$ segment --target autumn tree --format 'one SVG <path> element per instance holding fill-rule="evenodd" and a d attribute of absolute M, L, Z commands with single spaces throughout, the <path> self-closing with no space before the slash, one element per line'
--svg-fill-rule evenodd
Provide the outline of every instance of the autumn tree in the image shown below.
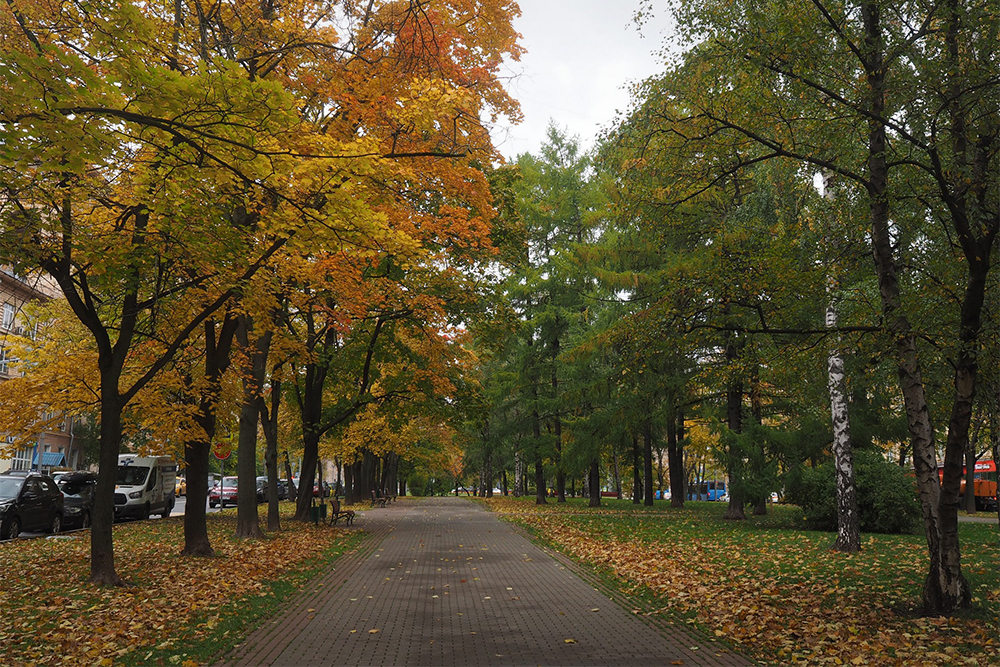
<path fill-rule="evenodd" d="M 370 246 L 392 217 L 384 199 L 375 204 L 352 187 L 409 177 L 435 192 L 438 178 L 456 184 L 450 194 L 483 191 L 483 179 L 468 171 L 469 153 L 492 157 L 479 113 L 516 115 L 516 108 L 495 77 L 503 55 L 518 55 L 509 21 L 516 8 L 511 2 L 455 3 L 428 9 L 415 3 L 261 5 L 257 3 L 218 6 L 208 13 L 180 2 L 168 14 L 151 7 L 115 3 L 86 10 L 13 2 L 0 17 L 4 53 L 2 143 L 18 150 L 4 152 L 3 254 L 42 268 L 55 277 L 75 314 L 94 336 L 100 374 L 102 447 L 92 547 L 93 581 L 118 584 L 111 547 L 112 485 L 121 440 L 121 411 L 170 361 L 192 333 L 204 327 L 214 355 L 227 346 L 212 327 L 212 316 L 233 304 L 243 284 L 296 233 L 309 226 L 333 238 L 352 235 Z M 490 213 L 475 217 L 452 201 L 434 211 L 442 221 L 434 232 L 447 234 L 458 225 L 485 226 Z M 193 439 L 188 470 L 207 460 L 210 432 Z M 414 171 L 398 170 L 400 160 L 424 159 Z M 205 374 L 209 380 L 227 361 L 219 358 Z M 190 523 L 195 534 L 205 522 L 194 513 Z M 457 175 L 448 165 L 453 160 L 463 165 Z"/>

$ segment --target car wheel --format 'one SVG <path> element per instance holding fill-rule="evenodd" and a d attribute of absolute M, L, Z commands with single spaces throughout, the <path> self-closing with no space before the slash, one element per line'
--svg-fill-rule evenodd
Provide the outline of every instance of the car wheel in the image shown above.
<path fill-rule="evenodd" d="M 210 501 L 209 503 L 210 507 L 214 509 L 216 507 L 217 503 L 213 501 Z"/>
<path fill-rule="evenodd" d="M 61 531 L 62 525 L 62 516 L 57 513 L 53 517 L 49 529 L 49 533 L 53 534 L 57 534 Z"/>
<path fill-rule="evenodd" d="M 15 516 L 10 521 L 8 528 L 7 535 L 7 539 L 17 539 L 20 533 L 20 519 Z"/>
<path fill-rule="evenodd" d="M 141 520 L 148 520 L 150 517 L 150 507 L 149 503 L 146 503 L 143 508 L 140 516 Z"/>
<path fill-rule="evenodd" d="M 91 520 L 90 513 L 85 511 L 83 514 L 81 521 L 81 528 L 84 529 L 90 528 L 91 524 Z"/>

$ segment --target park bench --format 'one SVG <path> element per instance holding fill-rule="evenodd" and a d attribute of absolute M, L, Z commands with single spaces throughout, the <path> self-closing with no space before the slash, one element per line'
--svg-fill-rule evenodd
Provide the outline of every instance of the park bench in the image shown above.
<path fill-rule="evenodd" d="M 339 499 L 335 498 L 331 498 L 329 502 L 331 506 L 331 513 L 329 521 L 329 525 L 335 525 L 341 517 L 345 518 L 346 525 L 352 525 L 355 517 L 355 512 L 352 510 L 348 510 L 342 509 Z"/>
<path fill-rule="evenodd" d="M 381 507 L 386 507 L 387 501 L 386 497 L 376 493 L 374 489 L 371 492 L 372 499 L 371 501 L 372 505 L 370 506 L 374 507 L 377 505 Z"/>

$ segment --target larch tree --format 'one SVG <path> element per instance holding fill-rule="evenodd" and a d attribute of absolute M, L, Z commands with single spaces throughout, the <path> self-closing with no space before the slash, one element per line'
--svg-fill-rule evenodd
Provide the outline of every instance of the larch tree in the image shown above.
<path fill-rule="evenodd" d="M 677 91 L 692 117 L 712 128 L 713 139 L 754 145 L 753 160 L 788 159 L 834 173 L 864 196 L 868 204 L 869 231 L 884 325 L 894 338 L 897 371 L 904 400 L 928 546 L 929 568 L 922 596 L 926 613 L 951 613 L 970 604 L 970 590 L 961 570 L 957 525 L 958 493 L 977 382 L 981 330 L 996 236 L 1000 223 L 997 169 L 997 81 L 993 66 L 997 45 L 994 37 L 1000 16 L 992 3 L 960 0 L 903 4 L 872 0 L 847 3 L 759 3 L 692 0 L 678 4 L 678 20 L 693 47 L 687 57 L 702 82 Z M 934 249 L 965 268 L 954 284 L 952 333 L 938 342 L 951 350 L 953 371 L 942 484 L 938 479 L 935 439 L 925 374 L 929 356 L 921 351 L 910 283 L 897 238 L 933 233 L 929 220 L 948 228 L 951 241 Z M 733 173 L 746 165 L 737 161 L 718 166 L 722 173 Z M 709 73 L 718 85 L 702 85 Z M 922 210 L 907 209 L 911 202 L 920 202 Z"/>

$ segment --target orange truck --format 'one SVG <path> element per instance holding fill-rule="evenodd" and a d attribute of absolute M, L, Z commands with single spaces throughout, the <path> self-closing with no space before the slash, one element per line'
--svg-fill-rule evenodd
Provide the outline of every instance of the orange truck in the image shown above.
<path fill-rule="evenodd" d="M 973 473 L 974 478 L 973 487 L 976 500 L 976 509 L 983 511 L 988 510 L 997 511 L 997 463 L 992 460 L 976 461 Z M 966 486 L 966 470 L 963 466 L 963 476 L 960 489 L 960 495 L 964 498 Z M 939 467 L 939 477 L 943 477 L 943 469 Z"/>

